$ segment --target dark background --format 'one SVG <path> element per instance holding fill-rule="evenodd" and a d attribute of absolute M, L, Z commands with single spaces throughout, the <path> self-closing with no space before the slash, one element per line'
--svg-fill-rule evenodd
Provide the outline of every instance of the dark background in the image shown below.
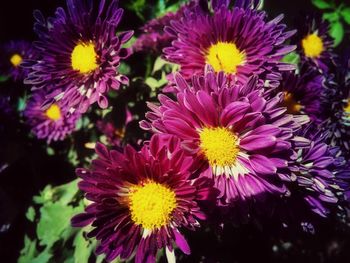
<path fill-rule="evenodd" d="M 34 230 L 25 218 L 24 214 L 31 203 L 33 195 L 37 194 L 47 184 L 57 185 L 68 182 L 74 178 L 74 168 L 59 156 L 48 156 L 43 150 L 43 143 L 36 141 L 28 142 L 26 138 L 28 131 L 22 128 L 5 135 L 0 135 L 7 140 L 0 144 L 0 160 L 6 160 L 9 165 L 0 175 L 0 262 L 15 262 L 23 245 L 24 234 Z M 274 233 L 267 229 L 263 230 L 248 226 L 237 228 L 227 229 L 222 242 L 224 246 L 211 246 L 205 253 L 213 257 L 213 262 L 300 262 L 350 262 L 350 249 L 349 234 L 329 225 L 321 225 L 320 229 L 315 235 L 307 236 L 281 237 L 278 233 Z M 41 9 L 46 17 L 52 14 L 57 7 L 66 5 L 63 0 L 2 0 L 0 4 L 0 43 L 12 40 L 35 40 L 35 35 L 32 30 L 33 21 L 32 10 Z M 285 14 L 285 22 L 290 26 L 300 14 L 313 10 L 310 0 L 294 0 L 290 1 L 276 0 L 266 0 L 264 8 L 269 14 L 271 18 L 281 13 Z M 200 256 L 206 243 L 216 238 L 209 233 L 201 236 L 190 236 L 190 242 L 193 248 L 193 256 L 184 260 L 188 262 L 196 262 L 200 260 Z M 132 13 L 126 10 L 121 25 L 121 29 L 132 29 L 136 30 L 142 25 L 142 21 Z M 293 243 L 292 248 L 276 254 L 273 245 L 280 243 Z M 347 32 L 346 39 L 336 51 L 340 52 L 349 45 L 349 32 Z M 7 84 L 0 84 L 0 89 L 4 89 Z M 19 84 L 10 83 L 14 89 Z M 125 5 L 126 0 L 121 0 L 121 6 Z"/>

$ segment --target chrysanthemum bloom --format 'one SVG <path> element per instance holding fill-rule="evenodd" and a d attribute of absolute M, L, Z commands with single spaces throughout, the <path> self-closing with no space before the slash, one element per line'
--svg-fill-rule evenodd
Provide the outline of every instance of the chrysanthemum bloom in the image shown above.
<path fill-rule="evenodd" d="M 0 75 L 10 76 L 12 78 L 16 81 L 23 81 L 25 77 L 27 77 L 29 70 L 22 67 L 21 65 L 25 60 L 30 59 L 35 59 L 35 52 L 33 48 L 31 43 L 24 41 L 11 41 L 1 47 L 0 58 Z"/>
<path fill-rule="evenodd" d="M 183 19 L 171 21 L 171 26 L 165 28 L 166 31 L 177 39 L 173 41 L 171 47 L 164 48 L 165 58 L 169 61 L 180 65 L 180 72 L 186 80 L 189 80 L 193 74 L 203 74 L 206 63 L 210 65 L 214 68 L 215 72 L 223 71 L 233 79 L 239 83 L 244 83 L 253 74 L 258 75 L 264 86 L 274 88 L 278 86 L 281 79 L 281 72 L 292 70 L 295 66 L 281 62 L 281 58 L 296 47 L 283 44 L 295 31 L 285 32 L 286 25 L 278 23 L 282 20 L 283 14 L 270 21 L 266 21 L 266 14 L 255 9 L 245 8 L 244 1 L 236 1 L 236 6 L 231 9 L 229 7 L 230 1 L 212 1 L 217 3 L 213 6 L 214 14 L 200 7 L 194 8 L 192 12 L 185 12 Z"/>
<path fill-rule="evenodd" d="M 325 87 L 325 93 L 320 99 L 322 102 L 322 108 L 324 109 L 322 113 L 325 116 L 326 120 L 323 124 L 322 127 L 330 132 L 330 143 L 334 146 L 339 146 L 346 157 L 350 157 L 350 69 L 338 68 L 335 75 L 329 75 L 326 80 Z"/>
<path fill-rule="evenodd" d="M 89 233 L 87 237 L 96 237 L 100 242 L 97 248 L 97 254 L 105 253 L 107 262 L 119 257 L 123 259 L 128 259 L 136 252 L 135 262 L 155 262 L 157 251 L 164 248 L 169 262 L 174 262 L 174 242 L 184 253 L 189 254 L 191 250 L 180 230 L 181 226 L 193 230 L 200 225 L 198 221 L 206 218 L 199 206 L 199 201 L 214 199 L 216 193 L 212 187 L 212 182 L 204 178 L 198 179 L 190 179 L 194 159 L 181 149 L 179 140 L 174 137 L 154 135 L 149 144 L 144 146 L 139 153 L 128 145 L 123 153 L 108 150 L 101 144 L 97 144 L 96 151 L 98 158 L 93 161 L 91 170 L 78 169 L 76 174 L 84 180 L 79 183 L 79 188 L 85 192 L 85 197 L 93 203 L 85 209 L 85 213 L 75 216 L 72 220 L 73 226 L 80 227 L 92 224 L 94 229 Z"/>
<path fill-rule="evenodd" d="M 48 144 L 49 142 L 61 140 L 65 139 L 67 135 L 71 134 L 76 128 L 76 123 L 80 117 L 80 114 L 76 112 L 68 115 L 68 109 L 60 104 L 59 102 L 54 103 L 49 106 L 43 106 L 45 99 L 45 95 L 46 93 L 42 90 L 39 91 L 36 91 L 28 101 L 24 113 L 24 115 L 29 126 L 32 127 L 32 132 L 40 139 L 46 139 Z"/>
<path fill-rule="evenodd" d="M 297 50 L 301 57 L 301 62 L 307 62 L 315 67 L 322 72 L 327 72 L 330 67 L 334 66 L 335 62 L 334 61 L 335 55 L 333 52 L 333 40 L 329 33 L 329 23 L 322 19 L 321 15 L 307 15 L 303 18 L 298 20 L 297 29 L 297 34 L 292 38 L 291 42 L 297 45 Z"/>
<path fill-rule="evenodd" d="M 310 119 L 316 123 L 322 122 L 323 117 L 322 115 L 321 102 L 320 98 L 325 89 L 324 84 L 325 80 L 323 75 L 318 72 L 317 70 L 310 68 L 307 64 L 303 64 L 300 69 L 298 73 L 291 72 L 283 74 L 283 80 L 278 90 L 284 92 L 284 96 L 283 105 L 287 108 L 287 112 L 291 114 L 305 114 L 310 117 Z"/>
<path fill-rule="evenodd" d="M 340 208 L 344 207 L 344 198 L 345 190 L 349 188 L 350 176 L 350 170 L 347 166 L 347 163 L 338 147 L 330 146 L 325 143 L 329 134 L 328 132 L 311 132 L 306 129 L 300 135 L 309 140 L 309 144 L 300 146 L 294 145 L 295 154 L 289 164 L 290 169 L 292 173 L 292 177 L 296 179 L 297 187 L 291 193 L 290 198 L 294 198 L 295 195 L 304 199 L 311 208 L 312 211 L 323 217 L 327 217 L 331 210 L 335 211 Z"/>
<path fill-rule="evenodd" d="M 257 78 L 251 78 L 246 85 L 234 85 L 220 72 L 216 78 L 214 72 L 209 72 L 203 77 L 195 76 L 190 87 L 180 75 L 176 75 L 176 81 L 178 90 L 177 97 L 175 101 L 163 95 L 159 95 L 160 107 L 150 103 L 151 112 L 145 114 L 149 121 L 141 121 L 141 128 L 155 132 L 176 135 L 183 141 L 183 146 L 205 164 L 201 176 L 213 178 L 216 186 L 221 192 L 219 197 L 221 205 L 231 204 L 236 200 L 247 200 L 268 193 L 283 194 L 287 191 L 282 181 L 285 176 L 280 169 L 286 167 L 294 131 L 309 118 L 303 115 L 296 116 L 285 114 L 286 109 L 279 106 L 283 97 L 281 93 L 270 99 L 264 98 L 262 87 L 257 85 Z"/>
<path fill-rule="evenodd" d="M 175 12 L 170 12 L 161 17 L 151 20 L 144 25 L 141 29 L 142 33 L 135 42 L 133 46 L 133 52 L 152 52 L 160 55 L 162 49 L 165 47 L 170 46 L 171 42 L 176 38 L 164 30 L 164 26 L 169 26 L 172 20 L 180 20 L 182 17 L 184 12 L 192 6 L 194 6 L 195 2 L 191 1 L 187 4 L 182 6 Z"/>
<path fill-rule="evenodd" d="M 38 50 L 40 57 L 31 67 L 31 72 L 25 82 L 32 85 L 35 89 L 42 88 L 52 84 L 56 86 L 55 90 L 47 97 L 53 99 L 60 101 L 72 111 L 77 108 L 80 112 L 85 112 L 91 104 L 97 101 L 100 108 L 106 108 L 109 104 L 104 94 L 111 89 L 119 90 L 120 84 L 128 84 L 128 79 L 117 71 L 121 60 L 129 56 L 129 49 L 121 47 L 132 37 L 132 31 L 116 34 L 117 28 L 122 16 L 123 10 L 117 7 L 117 0 L 112 0 L 107 5 L 105 1 L 100 1 L 100 5 L 96 8 L 96 1 L 76 0 L 67 0 L 68 14 L 62 7 L 56 10 L 55 16 L 46 20 L 38 10 L 34 14 L 36 21 L 34 28 L 40 40 L 34 44 Z"/>

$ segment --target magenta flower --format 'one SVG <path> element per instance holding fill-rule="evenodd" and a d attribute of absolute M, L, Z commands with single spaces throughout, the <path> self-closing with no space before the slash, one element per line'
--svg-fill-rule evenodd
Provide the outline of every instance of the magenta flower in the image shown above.
<path fill-rule="evenodd" d="M 211 65 L 216 72 L 224 71 L 234 82 L 245 83 L 252 74 L 258 75 L 261 82 L 266 87 L 274 88 L 278 86 L 281 79 L 281 72 L 292 70 L 294 66 L 281 62 L 281 58 L 296 47 L 283 44 L 287 39 L 295 33 L 295 31 L 285 32 L 286 25 L 280 24 L 283 14 L 270 21 L 266 20 L 266 13 L 245 7 L 248 1 L 237 1 L 236 6 L 230 9 L 228 1 L 213 1 L 213 13 L 204 8 L 200 5 L 187 11 L 181 19 L 172 21 L 170 26 L 164 29 L 175 38 L 170 47 L 164 48 L 165 58 L 169 61 L 180 65 L 180 72 L 185 79 L 189 80 L 193 74 L 203 74 L 206 63 Z"/>
<path fill-rule="evenodd" d="M 67 0 L 67 13 L 62 7 L 56 10 L 55 16 L 46 20 L 38 10 L 34 14 L 36 21 L 34 28 L 39 37 L 39 41 L 35 43 L 39 56 L 38 60 L 26 64 L 32 70 L 25 82 L 31 85 L 36 89 L 44 88 L 53 84 L 56 88 L 47 96 L 48 100 L 62 101 L 63 105 L 68 107 L 71 111 L 77 109 L 81 112 L 86 112 L 89 106 L 97 101 L 100 108 L 105 108 L 109 105 L 105 94 L 111 89 L 118 90 L 121 84 L 127 84 L 129 79 L 118 72 L 119 62 L 130 54 L 129 50 L 122 47 L 131 37 L 133 32 L 129 31 L 117 34 L 117 27 L 124 11 L 118 7 L 116 0 L 106 2 L 102 0 L 97 8 L 95 1 L 77 0 Z"/>
<path fill-rule="evenodd" d="M 144 146 L 141 151 L 137 152 L 128 145 L 123 153 L 109 150 L 101 144 L 97 144 L 96 151 L 98 158 L 93 161 L 91 169 L 78 169 L 76 174 L 83 179 L 79 184 L 79 188 L 85 193 L 85 197 L 92 202 L 85 210 L 85 213 L 75 216 L 72 220 L 73 226 L 80 227 L 92 224 L 93 229 L 87 236 L 97 238 L 100 242 L 97 248 L 97 254 L 105 253 L 107 261 L 111 261 L 118 256 L 122 259 L 129 259 L 135 251 L 135 262 L 155 262 L 158 249 L 165 249 L 168 261 L 173 263 L 174 257 L 174 243 L 186 254 L 190 253 L 189 245 L 179 230 L 183 227 L 193 230 L 200 225 L 199 221 L 206 218 L 199 205 L 200 201 L 215 199 L 216 191 L 211 187 L 212 183 L 207 178 L 189 179 L 193 168 L 193 159 L 180 148 L 180 141 L 173 136 L 164 136 L 154 135 L 149 144 Z"/>
<path fill-rule="evenodd" d="M 35 59 L 36 57 L 36 53 L 31 43 L 24 41 L 10 41 L 10 42 L 1 46 L 0 57 L 0 75 L 10 76 L 13 80 L 18 81 L 22 81 L 28 76 L 29 70 L 22 67 L 22 63 L 26 60 Z"/>
<path fill-rule="evenodd" d="M 48 144 L 49 142 L 63 140 L 76 129 L 76 124 L 81 115 L 78 113 L 69 114 L 68 109 L 59 102 L 54 103 L 49 106 L 43 106 L 45 99 L 46 92 L 41 90 L 34 93 L 27 103 L 24 113 L 25 118 L 28 125 L 32 127 L 32 131 L 38 139 L 46 139 Z"/>
<path fill-rule="evenodd" d="M 257 78 L 252 78 L 244 85 L 233 85 L 221 72 L 216 78 L 214 72 L 209 72 L 203 77 L 195 76 L 189 86 L 181 75 L 176 75 L 176 82 L 178 91 L 176 101 L 164 95 L 159 95 L 160 107 L 150 103 L 151 112 L 145 114 L 149 121 L 142 121 L 140 127 L 158 133 L 171 134 L 181 138 L 183 147 L 205 164 L 200 176 L 214 179 L 215 185 L 220 191 L 219 201 L 220 205 L 232 204 L 236 200 L 245 200 L 257 197 L 266 193 L 278 194 L 284 194 L 287 190 L 283 182 L 288 176 L 284 169 L 290 157 L 291 143 L 294 138 L 293 133 L 309 120 L 305 115 L 296 116 L 285 114 L 286 108 L 279 106 L 282 99 L 281 93 L 270 99 L 265 98 L 263 89 L 258 84 Z"/>

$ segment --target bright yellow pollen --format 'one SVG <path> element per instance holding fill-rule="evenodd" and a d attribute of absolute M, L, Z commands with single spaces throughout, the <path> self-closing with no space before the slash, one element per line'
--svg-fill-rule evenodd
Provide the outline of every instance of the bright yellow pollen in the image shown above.
<path fill-rule="evenodd" d="M 239 152 L 238 142 L 238 138 L 229 130 L 225 128 L 219 127 L 214 128 L 204 128 L 200 133 L 200 149 L 204 154 L 208 161 L 211 166 L 221 166 L 221 167 L 233 165 Z"/>
<path fill-rule="evenodd" d="M 348 99 L 347 104 L 344 108 L 344 111 L 349 114 L 350 114 L 350 99 Z"/>
<path fill-rule="evenodd" d="M 46 111 L 45 113 L 48 118 L 54 121 L 56 121 L 60 119 L 61 117 L 61 111 L 58 105 L 56 104 L 52 104 Z"/>
<path fill-rule="evenodd" d="M 86 73 L 90 72 L 94 70 L 98 67 L 97 62 L 97 53 L 96 55 L 94 44 L 90 43 L 86 44 L 83 43 L 76 45 L 71 55 L 71 59 L 72 69 L 77 70 L 81 73 Z"/>
<path fill-rule="evenodd" d="M 212 66 L 216 72 L 223 71 L 229 74 L 234 74 L 237 70 L 237 66 L 242 65 L 245 59 L 245 53 L 240 51 L 234 43 L 224 42 L 219 42 L 212 45 L 209 49 L 206 56 L 206 62 Z"/>
<path fill-rule="evenodd" d="M 323 51 L 323 43 L 321 38 L 315 33 L 314 33 L 306 36 L 302 41 L 302 45 L 304 52 L 306 56 L 312 58 L 316 58 L 320 56 L 320 55 Z"/>
<path fill-rule="evenodd" d="M 176 207 L 176 199 L 175 192 L 165 186 L 155 182 L 151 181 L 143 185 L 131 187 L 131 192 L 129 196 L 129 208 L 131 213 L 131 217 L 135 224 L 140 225 L 145 229 L 152 230 L 156 228 L 159 228 L 168 224 L 171 218 L 171 214 Z"/>
<path fill-rule="evenodd" d="M 291 114 L 299 114 L 302 108 L 302 105 L 295 100 L 294 96 L 290 93 L 286 92 L 284 97 L 283 106 L 287 108 L 287 112 Z"/>
<path fill-rule="evenodd" d="M 18 67 L 22 62 L 23 61 L 22 57 L 18 54 L 15 54 L 11 56 L 10 61 L 14 67 Z"/>

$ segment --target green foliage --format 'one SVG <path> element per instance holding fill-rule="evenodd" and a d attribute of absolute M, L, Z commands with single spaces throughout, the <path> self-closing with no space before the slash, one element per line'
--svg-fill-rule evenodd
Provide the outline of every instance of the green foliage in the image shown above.
<path fill-rule="evenodd" d="M 332 8 L 334 5 L 332 1 L 326 0 L 312 0 L 313 6 L 314 4 L 317 8 L 322 9 Z"/>
<path fill-rule="evenodd" d="M 331 35 L 334 40 L 334 47 L 338 46 L 342 41 L 344 37 L 344 23 L 350 25 L 350 6 L 346 6 L 343 2 L 338 7 L 333 0 L 312 0 L 313 5 L 320 9 L 324 12 L 323 17 L 325 20 L 329 21 L 330 25 L 330 30 L 329 34 Z"/>
<path fill-rule="evenodd" d="M 152 71 L 150 76 L 146 77 L 145 82 L 151 89 L 151 96 L 156 96 L 157 92 L 160 88 L 164 87 L 167 82 L 168 84 L 167 75 L 167 74 L 175 72 L 178 68 L 178 66 L 174 64 L 168 62 L 164 60 L 160 57 L 159 57 L 155 60 Z"/>
<path fill-rule="evenodd" d="M 20 263 L 41 263 L 52 262 L 53 257 L 57 262 L 74 263 L 83 263 L 88 262 L 96 246 L 95 241 L 90 241 L 85 238 L 85 232 L 81 229 L 72 228 L 70 224 L 70 217 L 83 211 L 84 205 L 77 187 L 77 179 L 71 182 L 57 187 L 47 186 L 41 191 L 39 195 L 34 197 L 33 200 L 37 207 L 29 206 L 26 216 L 31 222 L 36 223 L 36 236 L 33 240 L 26 236 L 24 238 L 24 246 L 20 254 L 18 261 Z M 99 262 L 102 262 L 102 258 L 99 258 Z"/>
<path fill-rule="evenodd" d="M 347 7 L 343 8 L 340 12 L 340 13 L 344 20 L 349 26 L 350 24 L 350 7 Z"/>
<path fill-rule="evenodd" d="M 36 213 L 34 208 L 32 206 L 28 208 L 26 215 L 26 217 L 29 221 L 34 222 L 35 214 Z"/>
<path fill-rule="evenodd" d="M 127 3 L 126 8 L 136 13 L 136 14 L 140 19 L 144 20 L 148 20 L 153 18 L 160 17 L 164 15 L 169 12 L 176 12 L 182 4 L 187 2 L 187 0 L 174 1 L 172 0 L 156 0 L 150 1 L 140 0 L 136 0 L 134 1 L 129 1 L 132 2 L 128 4 Z"/>
<path fill-rule="evenodd" d="M 334 40 L 334 46 L 338 46 L 340 44 L 344 37 L 344 31 L 343 24 L 341 22 L 337 21 L 332 23 L 331 24 L 330 34 Z"/>
<path fill-rule="evenodd" d="M 6 82 L 9 78 L 9 76 L 0 75 L 0 84 L 2 82 Z"/>
<path fill-rule="evenodd" d="M 293 64 L 298 65 L 298 64 L 300 60 L 300 57 L 296 52 L 292 52 L 284 56 L 282 60 L 283 62 Z"/>
<path fill-rule="evenodd" d="M 20 112 L 24 110 L 26 106 L 26 101 L 27 99 L 26 94 L 24 97 L 20 97 L 18 100 L 17 106 L 17 110 Z"/>

